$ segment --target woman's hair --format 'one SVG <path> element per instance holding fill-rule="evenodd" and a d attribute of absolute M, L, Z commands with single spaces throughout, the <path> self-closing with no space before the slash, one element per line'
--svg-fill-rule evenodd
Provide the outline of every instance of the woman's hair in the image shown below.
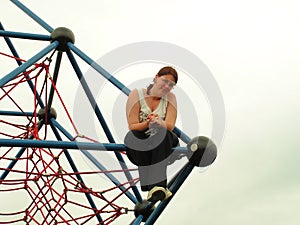
<path fill-rule="evenodd" d="M 176 70 L 172 67 L 168 66 L 161 68 L 157 74 L 160 77 L 166 75 L 172 75 L 174 78 L 176 84 L 178 80 L 178 75 Z M 150 84 L 147 88 L 147 93 L 149 96 L 150 92 L 150 91 L 153 86 L 153 84 Z"/>

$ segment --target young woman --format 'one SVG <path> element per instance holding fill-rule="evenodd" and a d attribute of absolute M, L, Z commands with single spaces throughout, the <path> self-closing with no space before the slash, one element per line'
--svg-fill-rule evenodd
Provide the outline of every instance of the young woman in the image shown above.
<path fill-rule="evenodd" d="M 126 112 L 129 131 L 126 136 L 124 142 L 127 147 L 127 153 L 128 157 L 138 168 L 142 191 L 149 191 L 147 200 L 152 201 L 165 200 L 173 194 L 167 188 L 167 172 L 168 158 L 172 152 L 172 147 L 177 146 L 179 142 L 177 137 L 172 131 L 174 128 L 177 116 L 177 108 L 176 97 L 171 91 L 175 86 L 178 80 L 178 76 L 177 71 L 173 68 L 168 66 L 160 69 L 154 78 L 152 83 L 145 89 L 133 89 L 129 95 L 126 106 Z"/>

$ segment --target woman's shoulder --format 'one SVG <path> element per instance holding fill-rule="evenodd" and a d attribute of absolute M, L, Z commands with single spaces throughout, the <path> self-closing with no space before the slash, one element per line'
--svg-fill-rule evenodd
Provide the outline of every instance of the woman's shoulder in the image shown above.
<path fill-rule="evenodd" d="M 170 92 L 169 92 L 166 97 L 167 97 L 168 100 L 172 100 L 176 99 L 176 95 L 174 93 Z"/>
<path fill-rule="evenodd" d="M 132 99 L 138 97 L 138 90 L 136 89 L 132 89 L 129 94 L 128 97 L 130 99 Z"/>
<path fill-rule="evenodd" d="M 146 93 L 146 89 L 144 88 L 134 88 L 136 89 L 132 89 L 130 92 L 130 94 L 134 93 L 132 94 L 137 94 L 138 92 L 142 92 L 144 95 Z"/>
<path fill-rule="evenodd" d="M 141 98 L 141 96 L 145 96 L 146 91 L 147 90 L 143 88 L 139 89 L 135 88 L 136 89 L 132 89 L 131 92 L 130 92 L 128 97 L 131 98 Z"/>

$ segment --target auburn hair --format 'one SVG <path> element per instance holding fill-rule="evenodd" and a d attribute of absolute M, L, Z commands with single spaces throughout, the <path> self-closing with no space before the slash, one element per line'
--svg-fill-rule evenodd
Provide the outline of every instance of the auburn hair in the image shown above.
<path fill-rule="evenodd" d="M 158 71 L 157 75 L 160 77 L 166 75 L 172 75 L 174 78 L 176 84 L 178 80 L 178 75 L 176 70 L 172 67 L 171 66 L 167 66 L 162 68 Z M 150 91 L 153 86 L 153 84 L 150 84 L 147 88 L 147 93 L 149 96 L 150 92 Z"/>

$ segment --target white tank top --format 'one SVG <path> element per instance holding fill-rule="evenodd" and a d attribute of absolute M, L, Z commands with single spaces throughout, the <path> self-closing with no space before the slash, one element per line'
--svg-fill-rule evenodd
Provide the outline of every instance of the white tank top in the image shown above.
<path fill-rule="evenodd" d="M 147 104 L 144 97 L 143 91 L 142 89 L 138 89 L 139 100 L 140 104 L 140 111 L 139 118 L 140 122 L 142 122 L 146 120 L 147 116 L 151 113 L 157 113 L 160 118 L 165 119 L 167 105 L 168 103 L 167 98 L 168 97 L 164 96 L 160 99 L 160 102 L 157 108 L 152 112 L 150 108 Z"/>

